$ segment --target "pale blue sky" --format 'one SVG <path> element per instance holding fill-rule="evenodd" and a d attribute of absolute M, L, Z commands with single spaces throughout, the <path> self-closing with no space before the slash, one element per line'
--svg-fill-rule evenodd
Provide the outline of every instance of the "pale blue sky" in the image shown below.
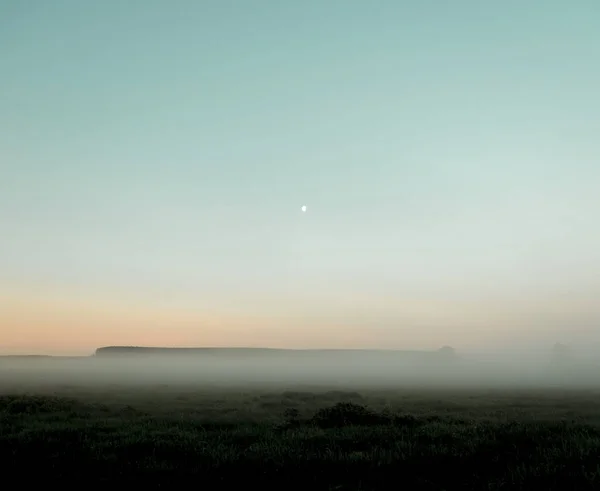
<path fill-rule="evenodd" d="M 61 291 L 107 297 L 130 293 L 180 306 L 201 305 L 255 315 L 312 316 L 335 304 L 337 319 L 361 297 L 365 311 L 385 297 L 385 315 L 394 318 L 394 300 L 494 302 L 499 310 L 512 308 L 508 302 L 548 295 L 594 298 L 600 291 L 600 192 L 600 4 L 597 0 L 481 2 L 317 0 L 275 1 L 62 0 L 21 2 L 4 0 L 0 5 L 0 285 L 5 291 Z"/>

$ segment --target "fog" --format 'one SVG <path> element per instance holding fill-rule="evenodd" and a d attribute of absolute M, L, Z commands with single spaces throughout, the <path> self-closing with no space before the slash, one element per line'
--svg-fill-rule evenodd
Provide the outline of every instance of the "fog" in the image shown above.
<path fill-rule="evenodd" d="M 445 359 L 435 352 L 430 354 L 399 354 L 394 352 L 344 351 L 298 351 L 285 354 L 276 353 L 263 356 L 226 354 L 193 356 L 171 355 L 138 355 L 74 357 L 0 357 L 0 390 L 70 384 L 79 385 L 127 384 L 140 385 L 166 384 L 171 385 L 247 386 L 260 385 L 336 385 L 372 387 L 393 386 L 462 388 L 475 387 L 575 387 L 579 388 L 600 386 L 598 376 L 600 365 L 592 359 L 576 359 L 554 360 L 546 353 L 487 355 L 456 356 Z"/>

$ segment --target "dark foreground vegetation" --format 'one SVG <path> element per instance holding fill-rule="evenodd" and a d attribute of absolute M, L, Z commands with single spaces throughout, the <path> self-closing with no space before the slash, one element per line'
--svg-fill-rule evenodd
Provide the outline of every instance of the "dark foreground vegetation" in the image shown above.
<path fill-rule="evenodd" d="M 363 390 L 352 391 L 299 388 L 293 389 L 224 389 L 195 386 L 97 386 L 93 387 L 61 386 L 28 388 L 26 393 L 13 387 L 0 394 L 0 460 L 5 483 L 80 486 L 134 484 L 146 489 L 188 487 L 203 489 L 235 488 L 330 490 L 357 489 L 498 490 L 505 489 L 568 490 L 600 489 L 600 395 L 593 391 L 480 391 Z"/>

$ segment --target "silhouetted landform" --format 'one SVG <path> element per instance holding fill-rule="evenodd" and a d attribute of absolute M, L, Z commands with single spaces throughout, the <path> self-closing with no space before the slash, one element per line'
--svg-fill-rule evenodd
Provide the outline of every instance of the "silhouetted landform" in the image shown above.
<path fill-rule="evenodd" d="M 37 358 L 53 358 L 53 356 L 51 355 L 2 355 L 0 358 L 13 358 L 11 359 L 20 358 L 24 358 L 28 359 Z"/>
<path fill-rule="evenodd" d="M 356 359 L 362 357 L 376 357 L 380 359 L 401 359 L 407 361 L 421 361 L 428 362 L 436 360 L 449 360 L 457 357 L 455 350 L 447 346 L 435 351 L 399 350 L 355 349 L 290 349 L 268 348 L 243 348 L 204 347 L 190 348 L 123 346 L 109 346 L 96 349 L 95 357 L 149 356 L 216 357 L 234 357 L 238 359 L 247 358 L 259 358 L 263 359 L 274 358 L 299 359 L 314 358 Z"/>
<path fill-rule="evenodd" d="M 8 363 L 17 362 L 29 363 L 29 364 L 33 363 L 37 364 L 47 362 L 57 362 L 75 360 L 88 360 L 91 358 L 88 356 L 71 356 L 49 355 L 0 355 L 0 362 Z"/>

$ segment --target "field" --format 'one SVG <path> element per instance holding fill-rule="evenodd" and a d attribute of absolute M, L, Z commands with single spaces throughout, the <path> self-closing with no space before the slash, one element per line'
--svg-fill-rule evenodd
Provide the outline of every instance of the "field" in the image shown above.
<path fill-rule="evenodd" d="M 39 375 L 18 381 L 4 377 L 0 382 L 0 456 L 4 479 L 27 485 L 56 483 L 63 486 L 135 484 L 147 489 L 187 486 L 209 489 L 225 486 L 264 489 L 355 490 L 395 489 L 468 490 L 528 489 L 563 490 L 600 489 L 600 391 L 590 389 L 522 388 L 517 389 L 378 387 L 340 385 L 258 384 L 159 383 L 105 382 L 83 383 L 71 380 L 64 382 Z"/>

